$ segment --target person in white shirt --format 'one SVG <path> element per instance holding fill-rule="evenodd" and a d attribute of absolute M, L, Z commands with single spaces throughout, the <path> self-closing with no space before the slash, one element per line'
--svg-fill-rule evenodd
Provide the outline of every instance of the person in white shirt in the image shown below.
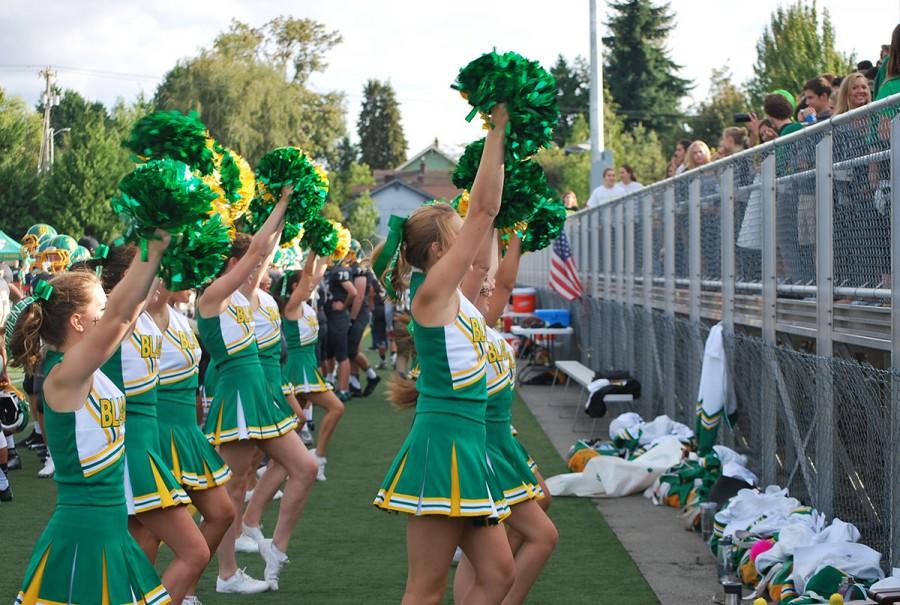
<path fill-rule="evenodd" d="M 634 169 L 630 165 L 624 164 L 619 168 L 619 175 L 620 181 L 618 185 L 625 195 L 627 195 L 643 188 L 643 185 L 635 179 Z"/>
<path fill-rule="evenodd" d="M 588 208 L 604 205 L 613 199 L 622 196 L 623 192 L 621 188 L 616 182 L 614 169 L 610 167 L 604 170 L 602 184 L 593 191 L 587 203 Z"/>

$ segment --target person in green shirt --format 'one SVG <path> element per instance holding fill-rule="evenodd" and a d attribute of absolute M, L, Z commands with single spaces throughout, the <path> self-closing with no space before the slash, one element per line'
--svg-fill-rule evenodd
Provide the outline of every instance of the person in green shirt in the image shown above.
<path fill-rule="evenodd" d="M 884 79 L 876 89 L 876 101 L 890 96 L 895 94 L 900 93 L 900 25 L 897 25 L 892 33 L 890 53 L 886 60 L 881 63 L 886 66 L 884 73 Z"/>

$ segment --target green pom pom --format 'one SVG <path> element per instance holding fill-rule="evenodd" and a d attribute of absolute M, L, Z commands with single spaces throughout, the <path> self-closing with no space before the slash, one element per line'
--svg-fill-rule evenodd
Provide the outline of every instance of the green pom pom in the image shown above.
<path fill-rule="evenodd" d="M 152 239 L 155 229 L 159 228 L 176 235 L 188 230 L 198 221 L 205 220 L 210 212 L 216 194 L 197 177 L 191 171 L 186 163 L 170 159 L 150 161 L 137 167 L 130 173 L 124 176 L 119 183 L 120 192 L 111 201 L 112 210 L 125 220 L 128 227 L 127 239 L 133 241 Z"/>
<path fill-rule="evenodd" d="M 176 111 L 159 111 L 142 118 L 135 123 L 130 136 L 125 145 L 143 160 L 161 159 L 166 158 L 182 161 L 203 175 L 210 175 L 215 168 L 214 149 L 207 129 L 196 112 L 191 112 L 186 115 Z"/>
<path fill-rule="evenodd" d="M 286 223 L 283 229 L 281 241 L 284 244 L 291 242 L 299 236 L 303 230 L 303 226 L 293 223 Z"/>
<path fill-rule="evenodd" d="M 172 242 L 165 252 L 160 265 L 159 274 L 170 291 L 177 291 L 201 287 L 215 278 L 221 270 L 230 253 L 231 245 L 228 226 L 223 223 L 220 215 L 214 215 L 210 218 L 196 223 L 177 240 Z"/>
<path fill-rule="evenodd" d="M 548 187 L 541 194 L 540 201 L 528 226 L 522 241 L 522 249 L 526 252 L 538 251 L 547 247 L 559 236 L 565 225 L 567 214 L 564 206 L 555 191 Z"/>
<path fill-rule="evenodd" d="M 271 207 L 277 202 L 283 186 L 291 184 L 294 188 L 286 213 L 285 221 L 289 223 L 302 224 L 317 215 L 325 204 L 328 192 L 328 180 L 324 171 L 314 164 L 303 151 L 295 147 L 281 147 L 270 151 L 261 158 L 257 166 L 256 173 L 257 197 L 261 203 L 251 203 L 251 228 L 254 232 L 259 229 L 271 211 Z"/>
<path fill-rule="evenodd" d="M 547 188 L 546 176 L 541 166 L 535 161 L 530 159 L 522 161 L 508 161 L 505 166 L 504 183 L 501 201 L 501 207 L 494 223 L 496 228 L 501 229 L 512 227 L 521 222 L 528 222 Z M 468 145 L 458 163 L 453 175 L 453 184 L 459 188 L 471 191 L 484 146 L 485 139 L 480 139 Z"/>
<path fill-rule="evenodd" d="M 333 223 L 321 216 L 314 216 L 303 225 L 304 233 L 301 239 L 301 247 L 310 250 L 320 257 L 327 257 L 332 255 L 335 251 L 339 242 L 339 234 Z"/>
<path fill-rule="evenodd" d="M 506 103 L 509 116 L 506 146 L 507 159 L 518 160 L 529 157 L 551 143 L 553 130 L 559 121 L 559 110 L 557 100 L 557 85 L 554 77 L 535 61 L 531 61 L 514 52 L 499 54 L 494 50 L 476 59 L 461 69 L 452 87 L 460 92 L 474 108 L 466 118 L 470 121 L 478 112 L 488 114 L 497 103 Z"/>

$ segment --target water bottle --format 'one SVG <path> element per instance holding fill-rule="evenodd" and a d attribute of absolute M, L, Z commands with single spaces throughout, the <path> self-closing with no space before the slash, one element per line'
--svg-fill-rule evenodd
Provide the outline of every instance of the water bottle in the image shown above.
<path fill-rule="evenodd" d="M 733 556 L 734 548 L 731 536 L 725 536 L 718 542 L 717 557 L 717 567 L 719 580 L 720 584 L 724 584 L 732 582 L 735 577 L 735 570 L 733 560 Z"/>
<path fill-rule="evenodd" d="M 699 504 L 700 512 L 701 530 L 702 538 L 705 543 L 709 543 L 710 540 L 714 531 L 715 516 L 717 511 L 718 505 L 714 502 L 706 502 Z"/>
<path fill-rule="evenodd" d="M 724 600 L 723 601 L 724 605 L 740 605 L 742 596 L 742 587 L 741 583 L 732 580 L 722 583 Z"/>

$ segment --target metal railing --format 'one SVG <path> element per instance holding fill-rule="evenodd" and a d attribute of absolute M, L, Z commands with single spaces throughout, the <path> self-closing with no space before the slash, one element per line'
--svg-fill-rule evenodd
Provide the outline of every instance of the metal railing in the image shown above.
<path fill-rule="evenodd" d="M 900 96 L 895 96 L 659 183 L 596 208 L 579 212 L 568 219 L 566 230 L 587 294 L 585 301 L 571 303 L 579 359 L 597 371 L 625 368 L 643 383 L 642 411 L 648 416 L 664 413 L 692 427 L 705 339 L 710 326 L 721 321 L 725 330 L 731 392 L 739 413 L 720 433 L 722 441 L 747 453 L 763 484 L 778 483 L 821 511 L 858 525 L 866 542 L 883 553 L 886 562 L 900 563 L 900 446 L 900 306 L 900 291 L 891 289 L 900 274 L 900 164 Z M 519 282 L 539 289 L 543 306 L 569 306 L 547 288 L 550 250 L 524 257 Z"/>

